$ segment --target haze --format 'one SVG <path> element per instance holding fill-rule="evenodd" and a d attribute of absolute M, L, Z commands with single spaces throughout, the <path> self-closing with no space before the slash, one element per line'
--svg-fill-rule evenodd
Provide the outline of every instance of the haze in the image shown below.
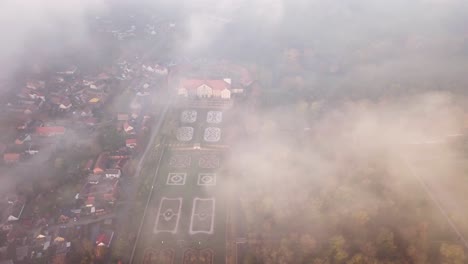
<path fill-rule="evenodd" d="M 468 34 L 468 2 L 461 0 L 417 0 L 413 1 L 237 0 L 153 0 L 40 0 L 18 1 L 5 0 L 0 3 L 0 30 L 4 33 L 0 47 L 0 101 L 2 105 L 0 147 L 3 158 L 0 171 L 0 263 L 225 263 L 229 264 L 312 263 L 465 263 L 468 246 L 467 152 Z"/>

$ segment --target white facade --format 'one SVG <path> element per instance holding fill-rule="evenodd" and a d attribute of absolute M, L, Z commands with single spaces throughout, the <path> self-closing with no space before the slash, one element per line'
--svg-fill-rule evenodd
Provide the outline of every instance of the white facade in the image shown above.
<path fill-rule="evenodd" d="M 197 88 L 197 96 L 200 98 L 209 98 L 213 96 L 213 89 L 210 87 L 204 84 Z"/>
<path fill-rule="evenodd" d="M 188 97 L 188 93 L 187 89 L 186 89 L 182 87 L 183 88 L 179 88 L 178 91 L 178 95 L 181 96 Z"/>
<path fill-rule="evenodd" d="M 120 178 L 121 174 L 121 170 L 117 169 L 113 169 L 111 170 L 107 170 L 103 173 L 105 173 L 105 177 L 108 179 L 113 179 Z"/>

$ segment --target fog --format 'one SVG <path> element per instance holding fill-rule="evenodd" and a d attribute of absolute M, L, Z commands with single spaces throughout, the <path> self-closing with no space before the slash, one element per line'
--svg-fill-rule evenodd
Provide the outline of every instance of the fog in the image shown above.
<path fill-rule="evenodd" d="M 440 260 L 430 259 L 430 255 L 438 251 L 437 245 L 420 245 L 416 227 L 424 222 L 428 228 L 425 234 L 433 239 L 440 237 L 451 238 L 447 240 L 465 246 L 465 213 L 461 213 L 459 205 L 466 203 L 450 193 L 451 189 L 444 188 L 454 181 L 467 186 L 459 181 L 465 170 L 445 161 L 457 160 L 454 144 L 447 136 L 462 132 L 463 113 L 452 96 L 444 93 L 429 93 L 397 100 L 383 99 L 377 102 L 357 101 L 344 103 L 316 118 L 307 130 L 293 124 L 302 124 L 301 119 L 308 118 L 302 112 L 284 108 L 262 113 L 254 117 L 250 114 L 241 114 L 241 129 L 234 134 L 245 135 L 245 128 L 253 125 L 248 136 L 239 137 L 233 149 L 229 163 L 229 170 L 233 177 L 225 193 L 232 192 L 240 202 L 245 221 L 252 254 L 248 263 L 299 263 L 312 260 L 322 264 L 328 259 L 353 260 L 357 263 L 373 263 L 376 259 L 400 262 L 407 258 L 412 263 L 436 263 Z M 395 236 L 390 242 L 395 249 L 383 252 L 379 245 L 381 235 L 389 230 Z M 408 245 L 414 245 L 416 253 L 405 256 Z M 421 184 L 420 177 L 429 182 L 427 191 Z M 334 239 L 343 239 L 343 243 L 337 250 Z M 366 252 L 366 244 L 377 251 Z"/>
<path fill-rule="evenodd" d="M 106 6 L 103 1 L 93 0 L 86 0 L 82 1 L 74 0 L 65 2 L 56 0 L 47 0 L 17 1 L 6 0 L 0 3 L 0 28 L 3 33 L 2 43 L 0 45 L 0 61 L 2 61 L 2 65 L 0 69 L 3 78 L 7 78 L 17 70 L 20 66 L 25 65 L 31 67 L 30 63 L 36 63 L 40 60 L 47 60 L 53 57 L 59 56 L 70 50 L 85 46 L 90 47 L 93 43 L 92 39 L 89 34 L 88 23 L 86 20 L 88 12 L 106 12 Z"/>
<path fill-rule="evenodd" d="M 419 241 L 422 232 L 433 240 L 443 240 L 456 246 L 461 246 L 468 227 L 465 213 L 450 211 L 468 204 L 449 195 L 450 190 L 440 188 L 464 173 L 464 169 L 445 164 L 434 165 L 439 175 L 428 178 L 430 190 L 442 202 L 432 200 L 418 180 L 419 167 L 431 172 L 431 164 L 424 159 L 452 160 L 461 157 L 460 143 L 454 143 L 452 135 L 465 134 L 466 93 L 468 89 L 468 2 L 461 0 L 393 0 L 343 1 L 307 0 L 221 0 L 181 1 L 41 0 L 19 1 L 7 0 L 0 2 L 0 29 L 4 33 L 0 44 L 1 78 L 9 79 L 23 67 L 28 67 L 29 57 L 36 63 L 58 58 L 74 49 L 100 55 L 102 48 L 96 41 L 88 22 L 98 16 L 105 17 L 123 13 L 136 14 L 136 21 L 152 14 L 162 14 L 176 24 L 177 32 L 169 44 L 176 58 L 226 60 L 248 67 L 261 87 L 258 105 L 252 109 L 247 106 L 235 107 L 229 116 L 239 122 L 229 127 L 231 154 L 225 165 L 232 178 L 226 186 L 226 192 L 239 202 L 246 219 L 244 225 L 248 229 L 251 263 L 404 263 L 442 263 L 446 254 L 438 254 L 440 244 Z M 381 236 L 387 236 L 392 231 L 392 247 L 381 246 Z M 293 246 L 296 240 L 304 241 L 302 251 Z M 447 220 L 446 213 L 454 216 L 455 228 Z M 340 236 L 349 242 L 344 245 L 335 241 Z M 131 44 L 119 44 L 119 48 L 124 51 Z M 366 252 L 366 242 L 375 244 Z M 392 262 L 371 262 L 376 255 L 379 260 Z M 147 40 L 135 39 L 132 44 Z"/>

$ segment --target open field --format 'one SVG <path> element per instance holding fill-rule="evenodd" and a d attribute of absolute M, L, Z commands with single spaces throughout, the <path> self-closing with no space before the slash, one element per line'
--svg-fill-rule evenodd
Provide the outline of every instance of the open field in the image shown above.
<path fill-rule="evenodd" d="M 213 253 L 213 263 L 224 263 L 225 239 L 225 201 L 222 190 L 223 175 L 218 175 L 216 165 L 221 163 L 216 158 L 222 159 L 221 153 L 208 152 L 200 150 L 196 151 L 175 151 L 168 150 L 164 156 L 156 181 L 154 194 L 148 210 L 143 229 L 142 236 L 137 247 L 138 252 L 135 263 L 141 263 L 146 256 L 146 263 L 160 263 L 148 256 L 160 256 L 154 253 L 163 250 L 170 250 L 174 252 L 173 256 L 175 263 L 181 263 L 185 253 L 203 256 L 205 251 L 192 251 L 210 249 Z M 211 263 L 209 262 L 196 262 L 200 263 Z"/>
<path fill-rule="evenodd" d="M 215 110 L 204 110 L 182 109 L 171 117 L 177 117 L 177 128 L 184 127 L 192 127 L 193 129 L 185 130 L 186 134 L 178 136 L 188 140 L 187 148 L 180 149 L 166 147 L 159 168 L 147 173 L 156 173 L 153 192 L 144 221 L 141 236 L 137 244 L 137 252 L 133 263 L 225 263 L 226 215 L 226 198 L 223 192 L 224 175 L 219 171 L 223 163 L 224 155 L 222 151 L 206 149 L 211 144 L 215 144 L 222 139 L 216 135 L 205 135 L 206 127 L 217 127 L 221 132 L 222 113 Z M 169 142 L 177 145 L 177 135 L 171 135 Z M 192 149 L 193 144 L 200 144 L 203 149 Z M 158 160 L 148 160 L 145 162 L 157 164 Z M 206 138 L 214 140 L 208 143 Z"/>

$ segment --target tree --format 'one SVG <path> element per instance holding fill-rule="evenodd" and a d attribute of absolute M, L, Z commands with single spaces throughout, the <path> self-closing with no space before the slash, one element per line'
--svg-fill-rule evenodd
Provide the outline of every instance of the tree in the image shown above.
<path fill-rule="evenodd" d="M 334 261 L 334 263 L 342 263 L 348 258 L 348 254 L 345 249 L 346 241 L 343 236 L 339 235 L 335 236 L 330 239 L 330 246 L 332 254 Z"/>
<path fill-rule="evenodd" d="M 465 256 L 463 248 L 460 245 L 443 243 L 440 248 L 440 252 L 443 258 L 443 263 L 446 264 L 460 264 L 465 263 Z"/>
<path fill-rule="evenodd" d="M 107 126 L 102 129 L 102 130 L 99 135 L 98 139 L 99 143 L 103 149 L 103 150 L 108 151 L 116 150 L 117 149 L 125 145 L 125 137 L 112 126 Z"/>
<path fill-rule="evenodd" d="M 81 261 L 81 264 L 89 264 L 93 263 L 95 258 L 94 253 L 94 247 L 93 242 L 87 239 L 85 239 L 81 241 L 81 246 L 83 254 L 83 257 Z"/>
<path fill-rule="evenodd" d="M 361 226 L 365 226 L 368 222 L 370 219 L 370 218 L 368 214 L 365 210 L 361 210 L 356 212 L 353 214 L 353 217 L 357 224 Z"/>
<path fill-rule="evenodd" d="M 300 247 L 303 253 L 305 254 L 309 254 L 313 251 L 315 250 L 317 244 L 316 240 L 312 238 L 309 234 L 302 234 L 300 238 Z"/>
<path fill-rule="evenodd" d="M 242 263 L 245 264 L 256 264 L 261 263 L 256 259 L 255 255 L 250 252 L 248 252 L 246 256 L 245 255 L 244 259 Z"/>
<path fill-rule="evenodd" d="M 395 256 L 397 247 L 396 246 L 394 242 L 394 234 L 391 230 L 384 228 L 379 233 L 377 237 L 377 242 L 376 240 L 379 255 L 385 258 L 392 258 Z"/>

